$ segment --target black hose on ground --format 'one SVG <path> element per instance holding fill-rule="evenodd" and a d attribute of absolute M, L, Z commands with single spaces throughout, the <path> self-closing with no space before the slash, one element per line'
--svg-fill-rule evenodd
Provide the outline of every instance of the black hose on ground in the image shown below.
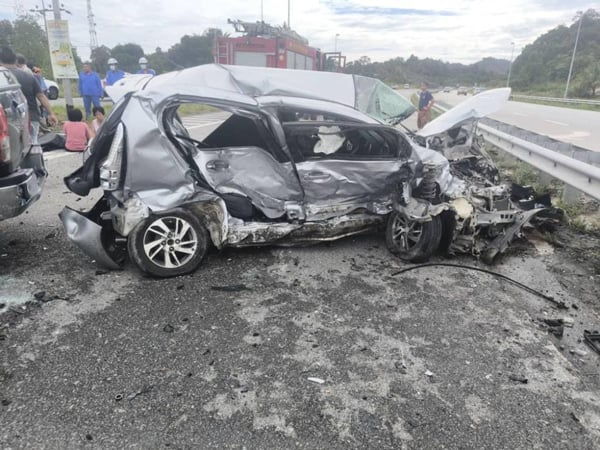
<path fill-rule="evenodd" d="M 546 295 L 536 290 L 517 281 L 502 274 L 478 267 L 449 263 L 428 263 L 423 265 L 412 266 L 393 273 L 392 276 L 396 276 L 413 270 L 429 267 L 449 267 L 472 270 L 492 275 L 507 281 L 520 288 L 530 293 L 538 296 L 554 304 L 559 309 L 568 309 L 568 306 L 564 302 L 554 299 L 554 297 Z"/>

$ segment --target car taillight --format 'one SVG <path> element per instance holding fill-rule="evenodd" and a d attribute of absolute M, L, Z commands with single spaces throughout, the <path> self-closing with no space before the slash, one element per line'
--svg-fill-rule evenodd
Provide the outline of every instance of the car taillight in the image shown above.
<path fill-rule="evenodd" d="M 100 185 L 104 190 L 113 191 L 119 187 L 121 173 L 124 142 L 124 128 L 122 123 L 119 123 L 116 129 L 107 158 L 102 164 L 100 168 Z"/>
<path fill-rule="evenodd" d="M 8 121 L 4 109 L 0 104 L 0 162 L 4 162 L 9 161 L 10 157 L 10 139 Z"/>

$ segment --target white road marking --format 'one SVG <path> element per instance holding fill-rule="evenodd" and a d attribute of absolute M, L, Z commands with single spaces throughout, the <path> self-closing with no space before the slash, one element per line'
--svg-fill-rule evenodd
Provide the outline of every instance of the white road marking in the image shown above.
<path fill-rule="evenodd" d="M 569 126 L 569 124 L 561 122 L 555 121 L 549 119 L 545 119 L 545 123 L 546 122 L 554 124 L 561 126 Z"/>
<path fill-rule="evenodd" d="M 81 154 L 80 152 L 68 152 L 64 150 L 55 150 L 48 154 L 44 154 L 44 155 L 45 160 L 51 160 L 67 156 L 78 153 Z"/>

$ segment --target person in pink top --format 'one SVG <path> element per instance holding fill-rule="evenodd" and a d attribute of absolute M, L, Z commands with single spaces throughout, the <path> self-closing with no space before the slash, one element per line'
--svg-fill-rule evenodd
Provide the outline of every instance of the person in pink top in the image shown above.
<path fill-rule="evenodd" d="M 84 151 L 90 138 L 91 138 L 92 134 L 87 123 L 82 121 L 83 117 L 81 110 L 74 108 L 68 112 L 68 120 L 64 123 L 63 128 L 65 135 L 65 149 L 68 151 L 75 151 L 79 152 Z"/>

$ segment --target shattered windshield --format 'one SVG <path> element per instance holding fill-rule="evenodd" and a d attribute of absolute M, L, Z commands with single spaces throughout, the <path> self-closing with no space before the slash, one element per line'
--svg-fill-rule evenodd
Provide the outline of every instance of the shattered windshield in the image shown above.
<path fill-rule="evenodd" d="M 395 91 L 380 81 L 372 78 L 359 76 L 355 76 L 356 94 L 356 105 L 358 110 L 386 124 L 394 125 L 408 117 L 416 111 L 415 107 L 406 99 Z"/>

